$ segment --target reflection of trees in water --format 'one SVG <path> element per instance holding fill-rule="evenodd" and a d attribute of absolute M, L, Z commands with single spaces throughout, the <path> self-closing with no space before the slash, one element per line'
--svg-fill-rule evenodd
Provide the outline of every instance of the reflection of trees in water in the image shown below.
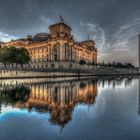
<path fill-rule="evenodd" d="M 30 92 L 30 89 L 26 87 L 22 86 L 21 87 L 17 87 L 9 89 L 4 89 L 1 91 L 0 92 L 0 104 L 3 105 L 1 104 L 7 105 L 11 105 L 13 106 L 18 103 L 24 103 L 28 100 Z"/>
<path fill-rule="evenodd" d="M 102 85 L 102 89 L 103 87 L 104 89 L 105 85 L 112 86 L 115 90 L 116 87 L 121 85 L 124 84 L 125 86 L 126 87 L 131 85 L 132 81 L 132 79 L 135 77 L 131 76 L 123 77 L 124 76 L 121 76 L 117 77 L 110 77 L 102 79 L 98 79 L 98 85 Z"/>

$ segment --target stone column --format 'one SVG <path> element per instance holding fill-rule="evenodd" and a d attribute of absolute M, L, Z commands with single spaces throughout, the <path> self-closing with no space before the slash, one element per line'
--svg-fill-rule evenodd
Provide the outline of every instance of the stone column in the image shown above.
<path fill-rule="evenodd" d="M 95 63 L 95 56 L 96 55 L 92 54 L 92 62 Z"/>
<path fill-rule="evenodd" d="M 62 42 L 60 45 L 60 59 L 61 61 L 64 60 L 65 51 L 64 50 L 64 44 Z"/>
<path fill-rule="evenodd" d="M 85 55 L 83 50 L 83 54 L 82 59 L 85 60 L 85 56 L 83 55 Z"/>
<path fill-rule="evenodd" d="M 51 46 L 48 46 L 48 60 L 51 61 Z"/>
<path fill-rule="evenodd" d="M 97 63 L 97 54 L 95 54 L 95 63 Z"/>
<path fill-rule="evenodd" d="M 74 61 L 74 54 L 75 56 L 74 52 L 74 48 L 72 48 L 72 61 Z"/>
<path fill-rule="evenodd" d="M 61 44 L 59 44 L 60 48 L 59 51 L 60 49 L 60 62 L 62 59 L 62 49 L 63 49 Z"/>
<path fill-rule="evenodd" d="M 58 59 L 57 57 L 58 61 L 60 61 L 60 55 L 61 57 L 60 52 L 60 44 L 57 44 L 57 55 Z"/>
<path fill-rule="evenodd" d="M 74 49 L 74 61 L 76 61 L 76 49 Z"/>
<path fill-rule="evenodd" d="M 71 49 L 71 62 L 72 60 L 73 52 L 72 51 L 72 45 L 70 49 Z"/>
<path fill-rule="evenodd" d="M 78 49 L 78 61 L 80 61 L 80 51 Z"/>
<path fill-rule="evenodd" d="M 51 46 L 51 61 L 54 61 L 53 56 L 53 50 L 54 46 Z"/>
<path fill-rule="evenodd" d="M 66 62 L 67 58 L 67 47 L 65 43 L 64 48 L 64 59 Z"/>
<path fill-rule="evenodd" d="M 69 44 L 68 51 L 68 61 L 72 60 L 71 59 L 71 46 Z"/>
<path fill-rule="evenodd" d="M 69 46 L 69 61 L 71 61 L 71 46 Z"/>
<path fill-rule="evenodd" d="M 68 59 L 67 54 L 67 45 L 65 45 L 64 49 L 65 47 L 65 61 L 67 61 L 67 57 Z"/>

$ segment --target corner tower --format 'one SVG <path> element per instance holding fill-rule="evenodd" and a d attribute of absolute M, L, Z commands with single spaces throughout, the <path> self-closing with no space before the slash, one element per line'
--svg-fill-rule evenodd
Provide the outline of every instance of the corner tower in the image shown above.
<path fill-rule="evenodd" d="M 71 35 L 71 29 L 72 31 L 71 27 L 65 24 L 63 19 L 62 18 L 60 22 L 49 26 L 49 33 L 52 38 L 54 38 L 58 36 L 61 37 L 67 37 L 65 36 L 70 37 Z"/>

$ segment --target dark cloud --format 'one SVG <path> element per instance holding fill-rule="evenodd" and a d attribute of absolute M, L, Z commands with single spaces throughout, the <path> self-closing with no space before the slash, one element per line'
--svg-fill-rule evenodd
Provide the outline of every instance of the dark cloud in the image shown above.
<path fill-rule="evenodd" d="M 59 21 L 59 15 L 62 15 L 64 18 L 66 23 L 73 27 L 73 33 L 75 37 L 78 41 L 85 39 L 87 39 L 88 34 L 90 34 L 92 39 L 96 40 L 97 47 L 99 51 L 99 58 L 98 56 L 99 61 L 105 60 L 108 61 L 118 60 L 119 61 L 130 61 L 137 64 L 137 35 L 140 31 L 140 17 L 139 19 L 140 11 L 140 1 L 136 0 L 75 0 L 11 0 L 1 0 L 0 7 L 0 40 L 4 40 L 6 41 L 12 38 L 19 38 L 24 37 L 28 34 L 34 34 L 40 32 L 48 32 L 48 27 L 49 25 Z M 123 54 L 125 57 L 122 58 Z"/>

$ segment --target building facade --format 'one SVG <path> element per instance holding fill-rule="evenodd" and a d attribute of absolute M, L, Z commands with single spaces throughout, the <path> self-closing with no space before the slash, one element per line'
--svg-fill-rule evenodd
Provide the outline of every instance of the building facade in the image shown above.
<path fill-rule="evenodd" d="M 40 33 L 34 36 L 32 36 L 28 35 L 26 39 L 13 40 L 13 41 L 6 43 L 2 43 L 2 47 L 6 46 L 25 47 L 29 52 L 31 59 L 31 61 L 28 67 L 37 68 L 77 68 L 86 67 L 86 65 L 90 65 L 93 66 L 93 64 L 97 63 L 97 50 L 95 46 L 95 42 L 93 40 L 89 40 L 77 43 L 74 39 L 71 33 L 71 28 L 62 21 L 56 24 L 52 25 L 49 26 L 49 34 L 45 33 Z M 80 62 L 86 64 L 84 65 L 78 64 L 80 63 Z"/>

